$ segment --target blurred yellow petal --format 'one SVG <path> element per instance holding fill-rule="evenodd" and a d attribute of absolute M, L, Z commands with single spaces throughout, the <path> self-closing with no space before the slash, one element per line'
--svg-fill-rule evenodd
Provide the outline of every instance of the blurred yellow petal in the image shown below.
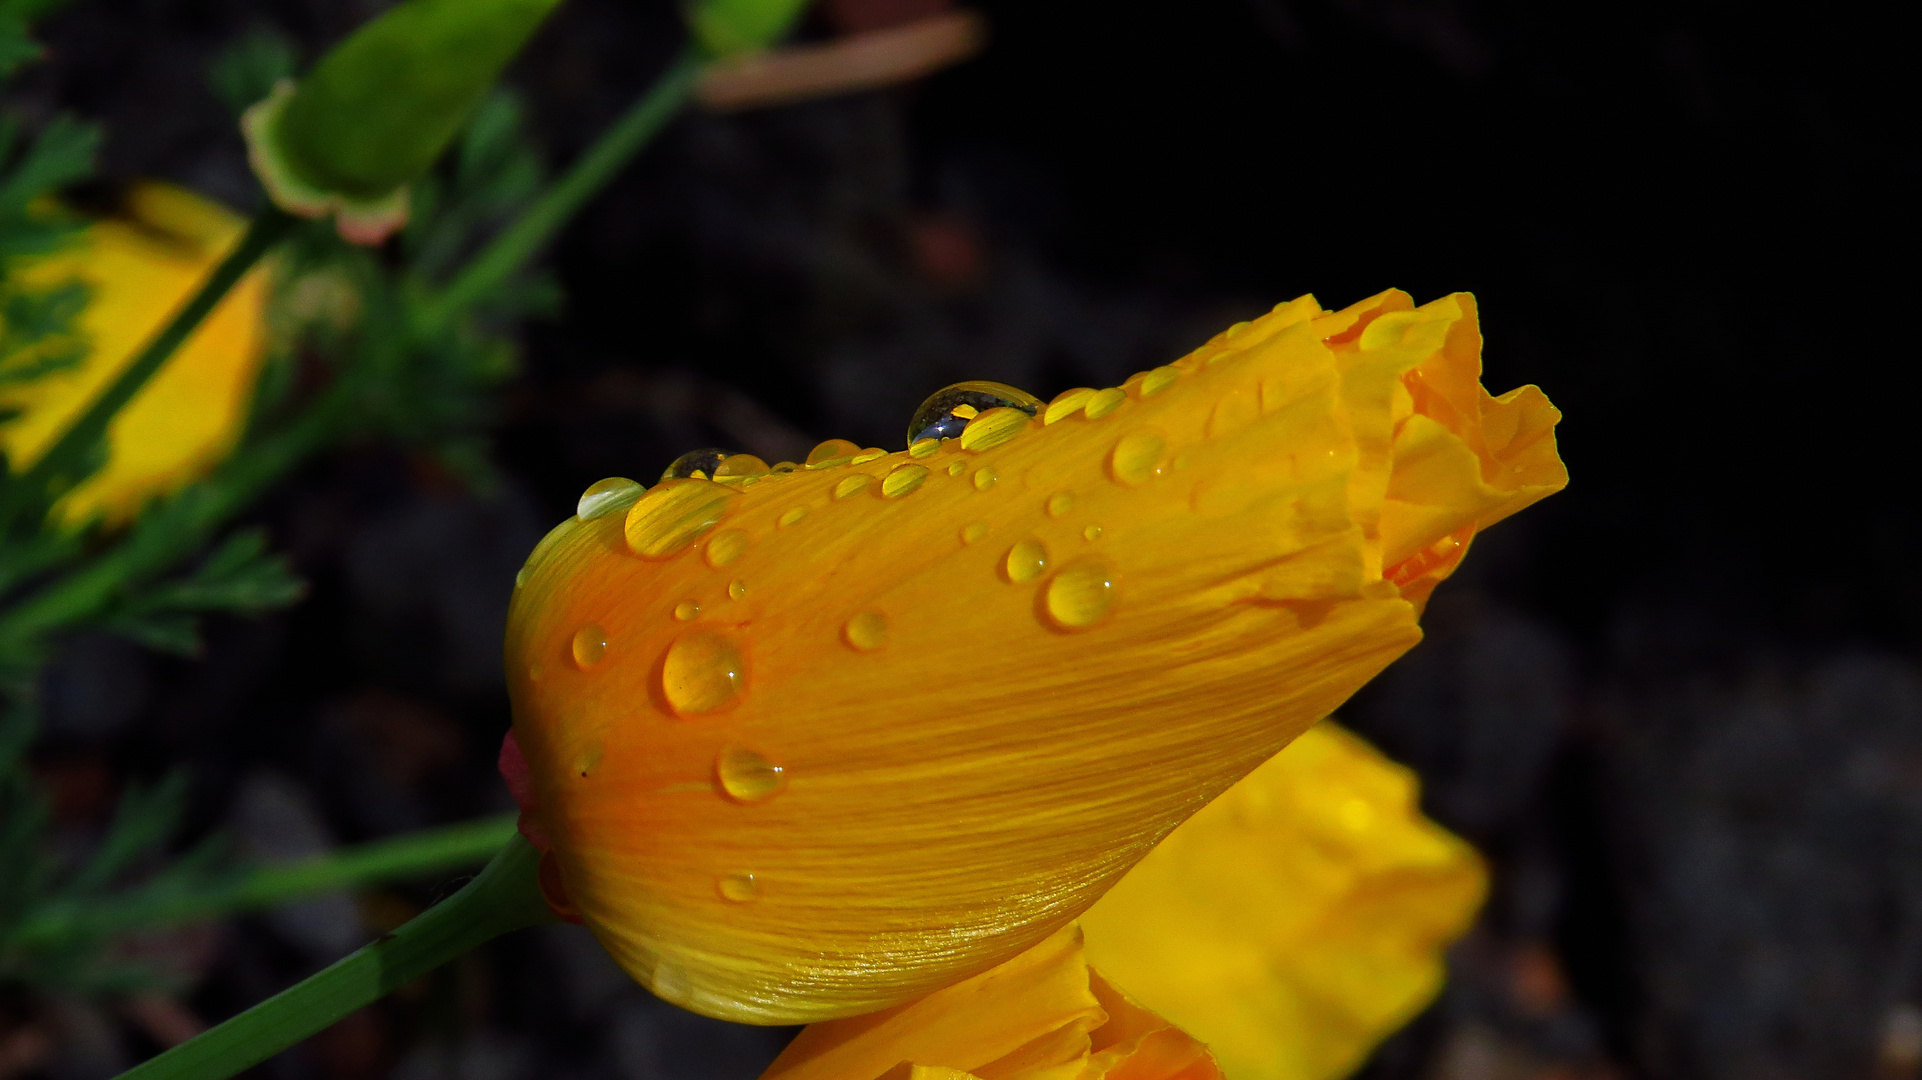
<path fill-rule="evenodd" d="M 1071 924 L 999 966 L 904 1005 L 873 1014 L 818 1023 L 804 1029 L 763 1075 L 763 1080 L 952 1080 L 965 1076 L 989 1080 L 1219 1080 L 1219 1071 L 1202 1045 L 1120 993 L 1085 964 L 1079 930 Z"/>
<path fill-rule="evenodd" d="M 622 966 L 667 1000 L 710 1015 L 765 1024 L 856 1015 L 920 997 L 1020 954 L 1081 913 L 1174 827 L 1325 715 L 1418 639 L 1416 597 L 1384 573 L 1384 503 L 1395 482 L 1397 424 L 1418 413 L 1405 376 L 1433 358 L 1473 307 L 1428 307 L 1422 324 L 1370 338 L 1372 324 L 1414 309 L 1400 293 L 1327 314 L 1308 296 L 1224 332 L 1189 356 L 1106 391 L 1072 394 L 1027 422 L 1000 406 L 978 413 L 993 437 L 953 439 L 911 454 L 825 449 L 809 467 L 760 477 L 668 480 L 651 490 L 607 480 L 531 556 L 511 612 L 506 658 L 517 733 L 568 900 Z M 1440 559 L 1408 580 L 1423 591 L 1454 566 Z M 1468 528 L 1489 512 L 1476 488 Z"/>
<path fill-rule="evenodd" d="M 0 426 L 0 446 L 17 471 L 30 466 L 151 338 L 241 236 L 246 223 L 219 205 L 171 185 L 148 183 L 132 189 L 126 203 L 127 218 L 103 220 L 88 227 L 72 246 L 15 267 L 16 280 L 28 288 L 51 288 L 76 279 L 90 286 L 93 299 L 77 323 L 92 345 L 82 365 L 22 385 L 0 387 L 0 408 L 20 409 L 21 417 Z M 71 522 L 99 514 L 114 522 L 130 519 L 148 499 L 176 490 L 208 470 L 231 451 L 245 424 L 250 395 L 266 350 L 267 270 L 258 268 L 239 283 L 168 363 L 118 415 L 109 430 L 110 456 L 102 469 L 62 500 L 58 513 Z"/>
<path fill-rule="evenodd" d="M 1484 865 L 1470 847 L 1420 815 L 1416 777 L 1332 722 L 1311 729 L 1172 833 L 1082 918 L 1089 960 L 1148 1007 L 1209 1046 L 1229 1080 L 1336 1080 L 1354 1069 L 1379 1040 L 1402 1025 L 1431 1000 L 1444 979 L 1443 949 L 1468 928 L 1486 890 Z"/>

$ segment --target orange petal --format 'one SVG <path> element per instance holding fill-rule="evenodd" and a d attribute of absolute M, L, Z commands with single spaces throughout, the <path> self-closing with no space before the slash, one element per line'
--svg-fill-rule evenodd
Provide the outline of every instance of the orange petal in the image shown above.
<path fill-rule="evenodd" d="M 1226 1073 L 1238 1080 L 1328 1080 L 1347 1075 L 1379 1040 L 1400 1026 L 1431 999 L 1443 981 L 1442 951 L 1468 926 L 1485 893 L 1485 872 L 1473 849 L 1419 815 L 1415 777 L 1333 723 L 1312 729 L 1181 826 L 1083 917 L 1089 959 L 1149 1007 L 1208 1045 Z"/>
<path fill-rule="evenodd" d="M 1307 297 L 1225 332 L 1177 363 L 978 440 L 956 439 L 910 454 L 824 452 L 813 466 L 756 478 L 666 481 L 648 493 L 600 484 L 588 518 L 562 523 L 534 553 L 513 604 L 506 651 L 516 726 L 569 897 L 620 964 L 668 1000 L 727 1019 L 777 1023 L 855 1015 L 918 997 L 1015 956 L 1074 918 L 1177 824 L 1290 741 L 1418 639 L 1414 604 L 1382 571 L 1382 508 L 1393 478 L 1395 425 L 1414 411 L 1403 377 L 1439 349 L 1452 324 L 1434 321 L 1371 343 L 1370 326 L 1413 307 L 1398 292 L 1331 316 Z"/>

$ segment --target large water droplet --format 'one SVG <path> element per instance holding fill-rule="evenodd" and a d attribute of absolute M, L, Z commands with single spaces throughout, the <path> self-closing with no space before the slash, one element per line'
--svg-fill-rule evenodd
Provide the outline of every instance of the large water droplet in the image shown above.
<path fill-rule="evenodd" d="M 1075 503 L 1075 497 L 1072 492 L 1062 491 L 1050 496 L 1046 504 L 1047 513 L 1053 517 L 1059 517 L 1071 512 Z"/>
<path fill-rule="evenodd" d="M 589 623 L 578 629 L 572 638 L 570 648 L 574 661 L 579 668 L 586 670 L 599 662 L 604 655 L 607 645 L 607 636 L 605 630 L 597 624 Z"/>
<path fill-rule="evenodd" d="M 638 482 L 624 477 L 609 477 L 596 482 L 584 490 L 577 503 L 577 516 L 582 520 L 591 520 L 624 508 L 640 497 L 644 489 Z"/>
<path fill-rule="evenodd" d="M 844 640 L 855 649 L 862 651 L 873 651 L 884 647 L 888 641 L 889 626 L 887 618 L 883 613 L 871 611 L 858 614 L 849 619 L 843 629 Z"/>
<path fill-rule="evenodd" d="M 830 439 L 817 444 L 808 454 L 805 464 L 812 466 L 827 462 L 851 457 L 860 451 L 859 445 L 844 439 Z"/>
<path fill-rule="evenodd" d="M 738 903 L 752 902 L 760 898 L 762 890 L 759 882 L 753 873 L 739 872 L 725 875 L 719 878 L 716 891 L 726 900 Z"/>
<path fill-rule="evenodd" d="M 882 482 L 882 494 L 888 498 L 900 498 L 915 491 L 924 483 L 929 473 L 929 469 L 921 465 L 909 463 L 896 466 Z"/>
<path fill-rule="evenodd" d="M 1115 480 L 1130 486 L 1138 486 L 1159 475 L 1166 450 L 1166 440 L 1160 432 L 1148 428 L 1129 433 L 1117 442 L 1110 456 L 1110 471 Z"/>
<path fill-rule="evenodd" d="M 1060 628 L 1070 630 L 1084 629 L 1100 621 L 1111 610 L 1114 600 L 1115 571 L 1111 561 L 1099 556 L 1085 556 L 1066 565 L 1053 577 L 1044 590 L 1044 604 L 1050 619 Z"/>
<path fill-rule="evenodd" d="M 733 640 L 719 631 L 697 630 L 680 636 L 669 648 L 662 663 L 661 687 L 664 697 L 677 715 L 686 716 L 716 712 L 732 705 L 745 687 L 747 675 L 744 657 Z"/>
<path fill-rule="evenodd" d="M 709 447 L 689 451 L 679 456 L 664 469 L 660 479 L 713 479 L 720 467 L 735 452 L 722 448 Z"/>
<path fill-rule="evenodd" d="M 1004 561 L 1004 568 L 1008 580 L 1016 584 L 1029 582 L 1041 576 L 1047 565 L 1047 549 L 1038 539 L 1030 537 L 1019 541 L 1011 547 Z"/>
<path fill-rule="evenodd" d="M 845 499 L 865 489 L 872 481 L 872 477 L 865 473 L 858 473 L 846 477 L 837 483 L 832 493 L 836 499 Z"/>
<path fill-rule="evenodd" d="M 958 383 L 946 387 L 927 398 L 915 412 L 908 428 L 908 443 L 912 445 L 920 440 L 960 437 L 973 421 L 983 413 L 1002 408 L 1015 409 L 1032 418 L 1043 404 L 1031 394 L 1006 384 L 979 380 Z"/>
<path fill-rule="evenodd" d="M 965 450 L 980 452 L 1008 443 L 1032 422 L 1032 413 L 1012 408 L 996 408 L 982 413 L 971 421 L 960 437 L 960 445 Z"/>
<path fill-rule="evenodd" d="M 718 533 L 706 544 L 705 561 L 711 568 L 720 568 L 731 564 L 739 559 L 747 549 L 749 542 L 747 534 L 739 529 L 729 529 Z"/>
<path fill-rule="evenodd" d="M 699 616 L 701 610 L 700 605 L 692 600 L 684 600 L 677 604 L 673 611 L 673 617 L 679 621 L 691 621 Z"/>
<path fill-rule="evenodd" d="M 738 802 L 753 803 L 764 801 L 779 793 L 786 782 L 785 769 L 755 751 L 740 746 L 731 746 L 722 750 L 717 757 L 715 769 L 716 780 L 725 794 Z"/>
<path fill-rule="evenodd" d="M 974 487 L 981 491 L 990 490 L 998 481 L 998 472 L 992 466 L 984 466 L 976 471 L 973 478 Z"/>
<path fill-rule="evenodd" d="M 1044 425 L 1051 425 L 1074 414 L 1084 408 L 1088 401 L 1096 392 L 1093 388 L 1075 388 L 1064 391 L 1048 404 L 1043 414 Z"/>
<path fill-rule="evenodd" d="M 696 479 L 663 481 L 629 508 L 625 522 L 625 536 L 631 551 L 644 558 L 663 559 L 680 552 L 708 531 L 724 517 L 735 494 L 723 485 Z"/>

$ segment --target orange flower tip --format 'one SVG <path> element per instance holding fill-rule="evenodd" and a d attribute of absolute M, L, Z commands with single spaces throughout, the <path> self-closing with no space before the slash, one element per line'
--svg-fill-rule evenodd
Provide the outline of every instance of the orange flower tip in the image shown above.
<path fill-rule="evenodd" d="M 1281 749 L 1419 639 L 1419 607 L 1460 562 L 1477 531 L 1563 486 L 1551 404 L 1531 387 L 1495 398 L 1480 387 L 1480 332 L 1474 298 L 1458 293 L 1421 306 L 1393 290 L 1334 312 L 1303 296 L 1113 388 L 1074 388 L 1047 402 L 1005 384 L 968 381 L 938 391 L 913 413 L 901 453 L 830 439 L 787 468 L 717 447 L 684 454 L 651 489 L 617 476 L 588 487 L 573 516 L 541 541 L 518 576 L 505 647 L 517 734 L 568 900 L 623 967 L 668 1000 L 725 1019 L 782 1024 L 867 1013 L 924 995 L 1021 954 L 1085 910 L 1180 821 Z"/>

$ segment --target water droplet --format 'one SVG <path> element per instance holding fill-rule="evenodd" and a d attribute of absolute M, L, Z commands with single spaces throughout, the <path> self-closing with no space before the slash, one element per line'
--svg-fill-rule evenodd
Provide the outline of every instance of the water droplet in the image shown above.
<path fill-rule="evenodd" d="M 822 463 L 852 456 L 860 451 L 858 444 L 844 439 L 830 439 L 817 444 L 807 456 L 806 464 L 812 466 Z"/>
<path fill-rule="evenodd" d="M 886 616 L 879 612 L 870 611 L 857 614 L 848 620 L 843 629 L 844 640 L 855 649 L 862 651 L 873 651 L 881 648 L 888 643 L 889 624 Z"/>
<path fill-rule="evenodd" d="M 1075 497 L 1072 492 L 1062 491 L 1050 496 L 1046 504 L 1047 513 L 1052 517 L 1059 517 L 1071 511 L 1075 503 Z"/>
<path fill-rule="evenodd" d="M 739 559 L 747 549 L 749 542 L 747 534 L 741 530 L 729 529 L 718 533 L 706 544 L 705 561 L 711 568 L 720 568 L 731 564 Z"/>
<path fill-rule="evenodd" d="M 1074 388 L 1062 392 L 1049 403 L 1043 414 L 1044 424 L 1051 425 L 1081 410 L 1096 391 L 1091 388 Z"/>
<path fill-rule="evenodd" d="M 685 622 L 693 620 L 699 616 L 702 607 L 694 600 L 685 600 L 676 605 L 673 611 L 673 616 L 676 620 Z"/>
<path fill-rule="evenodd" d="M 1160 432 L 1150 429 L 1142 429 L 1129 433 L 1117 442 L 1110 456 L 1110 471 L 1115 480 L 1131 486 L 1138 486 L 1159 475 L 1166 450 L 1165 439 Z"/>
<path fill-rule="evenodd" d="M 833 490 L 833 494 L 836 499 L 845 499 L 863 490 L 871 483 L 873 478 L 869 474 L 862 473 L 849 476 L 838 482 Z"/>
<path fill-rule="evenodd" d="M 773 474 L 788 474 L 796 472 L 800 466 L 793 462 L 789 461 L 782 461 L 770 466 L 769 472 Z"/>
<path fill-rule="evenodd" d="M 1126 392 L 1118 388 L 1109 388 L 1097 392 L 1089 398 L 1085 408 L 1085 414 L 1091 420 L 1100 419 L 1112 413 L 1127 400 Z"/>
<path fill-rule="evenodd" d="M 1154 396 L 1167 388 L 1181 377 L 1182 371 L 1178 368 L 1171 366 L 1160 366 L 1149 371 L 1139 385 L 1139 396 L 1144 399 Z"/>
<path fill-rule="evenodd" d="M 1104 530 L 1102 526 L 1098 525 L 1090 525 L 1084 529 L 1083 534 L 1085 539 L 1090 542 L 1098 540 L 1104 535 Z"/>
<path fill-rule="evenodd" d="M 966 462 L 959 460 L 954 460 L 949 466 L 947 470 L 949 476 L 958 476 L 966 470 Z"/>
<path fill-rule="evenodd" d="M 1253 324 L 1249 321 L 1240 321 L 1231 325 L 1225 332 L 1226 338 L 1232 339 L 1238 336 Z"/>
<path fill-rule="evenodd" d="M 1011 547 L 1005 559 L 1004 568 L 1008 580 L 1017 584 L 1031 581 L 1041 576 L 1047 565 L 1047 550 L 1039 540 L 1031 537 L 1019 541 Z"/>
<path fill-rule="evenodd" d="M 771 798 L 780 792 L 786 781 L 785 769 L 755 751 L 743 747 L 731 746 L 721 751 L 717 757 L 715 769 L 717 782 L 725 794 L 738 802 L 755 803 Z"/>
<path fill-rule="evenodd" d="M 577 630 L 571 641 L 571 653 L 577 666 L 585 671 L 601 660 L 607 647 L 607 636 L 605 630 L 597 624 L 589 623 Z"/>
<path fill-rule="evenodd" d="M 729 583 L 727 590 L 730 598 L 738 601 L 744 599 L 747 593 L 747 587 L 743 580 L 737 579 Z"/>
<path fill-rule="evenodd" d="M 1032 419 L 1032 413 L 1017 408 L 997 408 L 985 411 L 970 421 L 960 436 L 960 445 L 965 450 L 981 452 L 1007 443 L 1028 426 Z"/>
<path fill-rule="evenodd" d="M 922 440 L 960 437 L 982 414 L 1005 408 L 1017 410 L 1032 418 L 1040 408 L 1042 403 L 1031 394 L 1006 384 L 979 380 L 958 383 L 946 387 L 927 398 L 913 415 L 908 428 L 908 441 L 910 445 Z"/>
<path fill-rule="evenodd" d="M 730 455 L 722 461 L 713 476 L 717 481 L 732 478 L 759 477 L 769 473 L 770 468 L 764 460 L 752 454 L 738 453 Z"/>
<path fill-rule="evenodd" d="M 662 666 L 662 692 L 676 715 L 685 716 L 713 713 L 732 705 L 744 688 L 746 680 L 745 661 L 734 641 L 722 633 L 710 630 L 695 630 L 680 637 L 667 649 Z"/>
<path fill-rule="evenodd" d="M 751 902 L 759 899 L 761 895 L 761 887 L 755 875 L 747 872 L 726 874 L 719 878 L 717 884 L 717 891 L 725 899 L 732 902 L 741 903 Z"/>
<path fill-rule="evenodd" d="M 784 529 L 802 520 L 808 513 L 808 508 L 803 506 L 796 506 L 784 512 L 778 520 L 778 526 Z"/>
<path fill-rule="evenodd" d="M 973 480 L 974 486 L 980 491 L 986 491 L 993 487 L 998 481 L 998 472 L 992 466 L 984 466 L 975 472 Z"/>
<path fill-rule="evenodd" d="M 987 524 L 982 522 L 974 522 L 964 527 L 961 532 L 961 538 L 965 544 L 973 544 L 978 542 L 988 534 L 989 528 Z"/>
<path fill-rule="evenodd" d="M 661 475 L 661 480 L 676 479 L 713 479 L 722 464 L 735 452 L 721 448 L 709 447 L 689 451 L 679 456 L 666 467 Z"/>
<path fill-rule="evenodd" d="M 625 522 L 625 536 L 631 551 L 644 558 L 664 559 L 680 552 L 718 523 L 725 515 L 735 495 L 727 487 L 704 480 L 687 479 L 665 481 L 648 492 L 629 508 Z"/>
<path fill-rule="evenodd" d="M 1078 630 L 1091 626 L 1107 615 L 1113 606 L 1115 572 L 1109 560 L 1099 556 L 1085 556 L 1066 565 L 1051 579 L 1044 591 L 1045 608 L 1052 621 L 1061 629 Z"/>
<path fill-rule="evenodd" d="M 917 490 L 925 481 L 930 472 L 928 468 L 919 464 L 905 463 L 892 470 L 882 483 L 882 494 L 888 498 L 900 498 Z"/>
<path fill-rule="evenodd" d="M 880 448 L 868 448 L 854 455 L 851 460 L 851 464 L 859 465 L 887 456 L 887 451 Z"/>
<path fill-rule="evenodd" d="M 584 490 L 577 503 L 577 517 L 582 520 L 591 520 L 624 508 L 640 497 L 644 489 L 637 481 L 624 477 L 609 477 L 596 482 Z"/>
<path fill-rule="evenodd" d="M 919 459 L 931 456 L 939 450 L 940 440 L 935 437 L 918 440 L 909 446 L 908 453 L 911 458 Z"/>

